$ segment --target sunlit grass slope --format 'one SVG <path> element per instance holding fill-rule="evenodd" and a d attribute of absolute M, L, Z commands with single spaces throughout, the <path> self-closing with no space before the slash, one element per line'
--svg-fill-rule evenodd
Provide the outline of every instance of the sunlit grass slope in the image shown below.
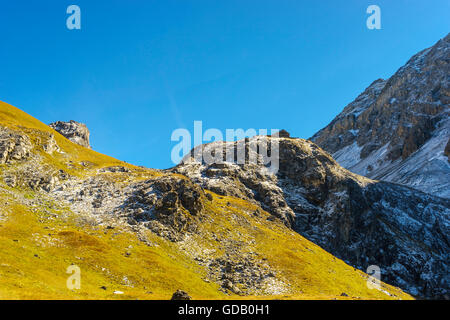
<path fill-rule="evenodd" d="M 56 166 L 60 166 L 68 161 L 72 161 L 75 170 L 71 170 L 66 167 L 63 168 L 72 174 L 83 175 L 87 168 L 80 165 L 81 161 L 89 164 L 88 169 L 97 169 L 103 167 L 119 165 L 135 169 L 139 169 L 139 167 L 126 163 L 84 147 L 74 143 L 64 137 L 56 131 L 45 124 L 19 109 L 0 100 L 0 125 L 14 130 L 21 131 L 27 134 L 35 145 L 40 146 L 43 138 L 49 135 L 53 135 L 62 152 L 48 155 L 44 152 L 42 148 L 36 148 L 35 152 L 38 152 L 45 157 L 48 162 Z"/>
<path fill-rule="evenodd" d="M 166 240 L 149 231 L 145 232 L 146 242 L 141 241 L 140 236 L 125 226 L 108 227 L 108 223 L 92 224 L 87 217 L 78 215 L 62 204 L 52 201 L 50 194 L 25 188 L 10 188 L 0 179 L 0 299 L 170 299 L 174 291 L 181 289 L 189 293 L 193 299 L 367 299 L 412 299 L 399 289 L 382 283 L 382 290 L 368 289 L 366 281 L 368 276 L 343 262 L 278 222 L 268 220 L 269 214 L 252 204 L 232 197 L 224 197 L 211 193 L 213 199 L 205 204 L 205 211 L 200 220 L 197 232 L 191 235 L 189 242 L 218 256 L 224 255 L 227 242 L 241 243 L 239 250 L 254 252 L 276 270 L 277 276 L 290 286 L 290 293 L 271 296 L 241 296 L 220 291 L 217 283 L 206 280 L 208 270 L 195 261 L 189 251 L 178 243 Z M 49 155 L 37 148 L 34 152 L 41 152 L 46 165 L 67 169 L 67 162 L 71 161 L 75 165 L 70 173 L 83 178 L 95 173 L 98 168 L 115 165 L 127 166 L 132 169 L 133 180 L 147 179 L 163 174 L 158 171 L 136 167 L 72 143 L 44 124 L 16 108 L 0 101 L 0 125 L 28 134 L 34 143 L 38 143 L 41 134 L 53 134 L 62 152 L 54 155 Z M 81 269 L 81 289 L 68 289 L 66 283 L 69 276 L 65 271 L 73 263 Z M 77 166 L 82 161 L 91 163 L 89 167 Z M 123 173 L 113 177 L 124 177 L 131 174 Z M 0 164 L 0 177 L 5 167 Z M 252 215 L 258 209 L 260 215 Z"/>

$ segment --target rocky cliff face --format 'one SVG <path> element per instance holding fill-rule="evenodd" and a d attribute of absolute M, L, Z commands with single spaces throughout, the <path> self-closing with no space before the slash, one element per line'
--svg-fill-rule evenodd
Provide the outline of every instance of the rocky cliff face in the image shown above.
<path fill-rule="evenodd" d="M 90 134 L 88 129 L 85 124 L 71 120 L 68 122 L 59 121 L 49 124 L 49 126 L 71 141 L 87 148 L 91 148 L 89 141 L 89 136 Z"/>
<path fill-rule="evenodd" d="M 264 164 L 237 164 L 224 156 L 222 163 L 208 165 L 189 156 L 172 171 L 187 176 L 203 187 L 221 195 L 231 195 L 258 204 L 273 215 L 272 219 L 280 221 L 346 262 L 362 270 L 371 265 L 377 265 L 381 268 L 383 279 L 417 296 L 431 298 L 448 297 L 450 288 L 449 264 L 450 250 L 450 201 L 429 195 L 413 189 L 386 182 L 378 182 L 354 174 L 339 166 L 333 158 L 312 142 L 300 139 L 265 137 L 256 137 L 248 140 L 248 144 L 257 139 L 268 142 L 273 138 L 279 141 L 279 172 L 273 175 Z M 204 152 L 212 153 L 219 142 L 202 146 Z M 234 149 L 237 143 L 226 142 L 224 149 L 231 144 Z"/>
<path fill-rule="evenodd" d="M 310 138 L 314 142 L 327 151 L 344 167 L 356 173 L 375 179 L 396 182 L 442 197 L 450 198 L 450 166 L 448 155 L 450 127 L 450 35 L 439 41 L 432 47 L 424 50 L 415 55 L 388 80 L 377 79 L 359 96 L 351 103 L 327 126 Z"/>

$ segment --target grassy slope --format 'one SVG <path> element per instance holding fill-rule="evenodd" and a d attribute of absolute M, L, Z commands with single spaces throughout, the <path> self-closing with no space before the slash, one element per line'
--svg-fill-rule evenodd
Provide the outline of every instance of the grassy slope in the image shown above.
<path fill-rule="evenodd" d="M 0 257 L 0 299 L 169 299 L 175 290 L 184 289 L 195 299 L 256 298 L 227 295 L 219 291 L 217 284 L 203 281 L 207 272 L 176 245 L 148 232 L 147 236 L 154 245 L 150 247 L 138 240 L 136 234 L 121 228 L 108 229 L 104 226 L 93 226 L 68 210 L 50 201 L 43 206 L 45 195 L 27 190 L 12 189 L 0 182 Z M 214 200 L 206 205 L 208 213 L 202 222 L 199 235 L 194 235 L 192 240 L 221 254 L 221 247 L 212 237 L 212 233 L 222 238 L 252 244 L 245 246 L 245 250 L 257 252 L 288 282 L 297 294 L 293 296 L 265 297 L 261 298 L 310 299 L 322 299 L 339 298 L 343 291 L 351 298 L 376 299 L 392 298 L 380 291 L 367 289 L 365 274 L 347 265 L 296 233 L 277 223 L 266 221 L 267 215 L 264 211 L 259 219 L 251 216 L 257 207 L 242 200 L 213 194 Z M 76 164 L 82 161 L 89 161 L 93 168 L 114 165 L 124 165 L 133 169 L 138 178 L 146 178 L 161 174 L 156 171 L 138 168 L 72 143 L 44 124 L 16 108 L 0 101 L 0 124 L 30 134 L 32 129 L 54 134 L 57 143 L 64 152 L 53 157 L 42 153 L 47 163 L 67 170 L 66 164 L 69 160 Z M 73 263 L 81 268 L 82 285 L 80 290 L 68 290 L 66 286 L 66 268 Z M 412 298 L 400 290 L 383 284 L 383 289 L 402 299 Z M 88 176 L 93 171 L 79 166 L 69 173 L 80 176 Z M 36 207 L 24 207 L 22 199 L 38 199 L 41 204 Z M 112 294 L 115 290 L 124 291 L 123 295 Z"/>
<path fill-rule="evenodd" d="M 126 163 L 71 142 L 56 131 L 45 124 L 19 109 L 4 102 L 0 101 L 0 125 L 7 127 L 11 129 L 26 132 L 36 145 L 40 145 L 42 140 L 42 136 L 53 134 L 57 144 L 63 152 L 49 155 L 42 151 L 42 147 L 35 151 L 47 159 L 45 161 L 58 168 L 62 168 L 68 173 L 79 176 L 83 176 L 86 168 L 79 164 L 83 161 L 90 164 L 89 169 L 97 169 L 101 167 L 105 167 L 119 165 L 131 168 L 137 170 L 144 171 L 139 167 Z M 72 169 L 63 164 L 71 160 L 75 168 Z M 146 169 L 146 173 L 150 172 L 154 175 L 155 171 Z M 40 133 L 38 136 L 36 132 Z"/>

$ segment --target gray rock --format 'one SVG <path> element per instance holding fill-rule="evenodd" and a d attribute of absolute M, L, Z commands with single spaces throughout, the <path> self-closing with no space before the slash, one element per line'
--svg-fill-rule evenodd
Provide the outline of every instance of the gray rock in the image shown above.
<path fill-rule="evenodd" d="M 192 298 L 186 292 L 181 290 L 177 290 L 172 296 L 171 300 L 191 300 Z"/>
<path fill-rule="evenodd" d="M 91 148 L 89 141 L 89 136 L 90 134 L 88 129 L 85 124 L 70 120 L 69 122 L 59 121 L 49 124 L 49 126 L 71 141 L 87 148 Z"/>
<path fill-rule="evenodd" d="M 450 259 L 450 201 L 423 193 L 414 189 L 386 182 L 378 182 L 354 174 L 339 166 L 333 158 L 312 142 L 301 139 L 294 139 L 263 137 L 263 139 L 278 139 L 279 147 L 279 170 L 276 175 L 269 172 L 263 164 L 238 164 L 224 160 L 220 165 L 200 163 L 189 157 L 170 171 L 186 175 L 204 188 L 223 195 L 232 195 L 258 204 L 272 215 L 274 222 L 279 219 L 294 230 L 351 265 L 364 271 L 371 265 L 378 265 L 382 270 L 382 281 L 395 285 L 416 296 L 429 298 L 444 297 L 450 293 L 450 275 L 448 263 Z M 233 146 L 237 145 L 232 142 L 226 142 Z M 256 137 L 248 140 L 249 144 Z M 204 148 L 212 147 L 209 143 Z"/>
<path fill-rule="evenodd" d="M 0 127 L 0 164 L 7 163 L 11 161 L 19 161 L 28 158 L 33 147 L 30 140 L 28 136 L 5 127 Z"/>
<path fill-rule="evenodd" d="M 54 138 L 54 134 L 50 134 L 48 139 L 46 143 L 43 146 L 44 151 L 48 153 L 48 154 L 52 154 L 53 152 L 60 151 L 60 149 Z"/>

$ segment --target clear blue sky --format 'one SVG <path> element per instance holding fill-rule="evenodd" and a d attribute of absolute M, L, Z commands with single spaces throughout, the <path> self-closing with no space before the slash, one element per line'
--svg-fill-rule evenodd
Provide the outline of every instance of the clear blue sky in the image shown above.
<path fill-rule="evenodd" d="M 344 1 L 228 0 L 99 1 L 95 0 L 49 1 L 15 1 L 0 2 L 0 99 L 18 107 L 46 123 L 72 119 L 86 123 L 91 131 L 91 143 L 95 150 L 135 164 L 158 168 L 171 167 L 170 152 L 175 143 L 170 141 L 171 132 L 180 126 L 192 130 L 194 120 L 202 120 L 205 128 L 217 128 L 224 131 L 228 128 L 285 128 L 294 136 L 307 138 L 323 127 L 375 79 L 389 77 L 415 53 L 431 45 L 450 32 L 450 0 L 410 1 L 348 0 Z M 66 29 L 66 9 L 71 3 L 81 7 L 82 30 Z M 367 30 L 366 25 L 366 9 L 371 3 L 381 7 L 381 30 Z"/>

